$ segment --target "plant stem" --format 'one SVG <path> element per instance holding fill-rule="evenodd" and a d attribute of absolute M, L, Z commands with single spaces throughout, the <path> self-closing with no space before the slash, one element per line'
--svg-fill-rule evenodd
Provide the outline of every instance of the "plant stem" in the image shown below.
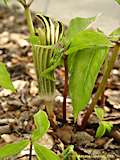
<path fill-rule="evenodd" d="M 26 10 L 24 11 L 27 22 L 28 27 L 30 34 L 34 35 L 34 28 L 32 20 L 31 13 L 29 7 L 25 7 L 24 9 Z"/>
<path fill-rule="evenodd" d="M 66 122 L 66 101 L 68 89 L 68 69 L 67 60 L 67 56 L 68 55 L 64 54 L 64 60 L 65 74 L 65 78 L 64 89 L 63 98 L 64 96 L 63 105 L 63 121 Z"/>
<path fill-rule="evenodd" d="M 107 68 L 103 76 L 102 82 L 101 82 L 95 95 L 93 98 L 92 102 L 89 107 L 86 113 L 85 114 L 84 118 L 83 118 L 81 127 L 82 129 L 85 128 L 85 127 L 90 116 L 94 109 L 95 105 L 96 105 L 99 98 L 103 92 L 105 88 L 107 81 L 108 78 L 112 69 L 118 53 L 119 51 L 119 44 L 116 44 L 113 50 L 113 52 L 108 64 Z"/>
<path fill-rule="evenodd" d="M 29 152 L 30 150 L 29 155 L 29 160 L 32 160 L 32 141 L 30 137 L 30 148 Z"/>
<path fill-rule="evenodd" d="M 34 35 L 34 28 L 31 15 L 30 8 L 31 3 L 32 5 L 33 0 L 30 0 L 28 4 L 27 4 L 26 0 L 17 0 L 24 8 L 24 12 L 27 22 L 28 27 L 30 34 Z"/>

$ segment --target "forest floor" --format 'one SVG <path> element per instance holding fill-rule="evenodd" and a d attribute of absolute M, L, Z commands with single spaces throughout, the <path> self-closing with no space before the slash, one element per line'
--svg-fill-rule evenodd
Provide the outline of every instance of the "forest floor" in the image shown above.
<path fill-rule="evenodd" d="M 31 48 L 29 44 L 26 40 L 28 33 L 25 20 L 22 14 L 16 6 L 14 6 L 10 9 L 0 6 L 0 61 L 5 62 L 12 79 L 14 85 L 17 91 L 16 93 L 12 93 L 5 89 L 0 89 L 0 146 L 3 146 L 4 144 L 14 142 L 20 139 L 28 137 L 34 127 L 33 116 L 40 108 L 44 109 L 38 93 L 36 78 L 32 57 L 32 53 Z M 108 80 L 108 84 L 104 93 L 104 103 L 102 103 L 102 107 L 106 110 L 105 119 L 106 121 L 110 121 L 113 125 L 112 133 L 107 133 L 101 138 L 95 138 L 95 134 L 98 126 L 98 120 L 94 112 L 91 116 L 85 129 L 81 131 L 79 127 L 73 124 L 73 119 L 71 103 L 71 100 L 68 96 L 67 101 L 67 117 L 68 123 L 63 126 L 61 122 L 59 121 L 62 117 L 62 104 L 63 98 L 62 96 L 64 80 L 64 69 L 60 68 L 56 69 L 55 73 L 56 77 L 56 81 L 57 95 L 55 99 L 55 107 L 54 111 L 58 122 L 58 128 L 54 131 L 51 127 L 48 132 L 42 139 L 40 142 L 41 144 L 45 145 L 57 153 L 61 153 L 64 148 L 72 144 L 75 146 L 75 151 L 81 155 L 87 155 L 86 158 L 84 156 L 81 159 L 102 159 L 102 155 L 105 155 L 106 159 L 113 159 L 120 160 L 120 54 L 119 54 L 109 79 Z M 27 159 L 27 154 L 29 154 L 29 145 L 25 151 L 21 153 L 18 157 L 12 158 L 10 160 L 17 159 Z M 94 91 L 95 91 L 99 83 L 101 78 L 101 74 L 99 74 L 96 85 Z M 95 154 L 99 158 L 94 158 Z M 34 151 L 33 152 L 33 156 L 35 156 Z M 80 115 L 84 113 L 84 110 Z M 100 101 L 97 103 L 100 104 Z"/>

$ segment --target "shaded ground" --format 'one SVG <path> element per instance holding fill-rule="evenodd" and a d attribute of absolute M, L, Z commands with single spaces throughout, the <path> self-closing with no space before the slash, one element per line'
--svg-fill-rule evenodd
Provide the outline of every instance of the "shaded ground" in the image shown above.
<path fill-rule="evenodd" d="M 10 73 L 14 85 L 17 90 L 17 93 L 12 93 L 4 89 L 0 89 L 0 146 L 5 145 L 3 144 L 13 142 L 24 137 L 28 137 L 34 127 L 33 122 L 33 116 L 40 108 L 44 109 L 41 104 L 42 104 L 41 100 L 39 99 L 34 68 L 32 60 L 32 56 L 31 49 L 27 41 L 26 42 L 27 28 L 23 16 L 14 5 L 14 9 L 10 10 L 0 5 L 0 61 L 5 62 Z M 120 159 L 120 97 L 120 54 L 117 59 L 113 69 L 105 91 L 105 100 L 103 106 L 106 111 L 106 115 L 105 119 L 112 122 L 112 124 L 115 126 L 110 134 L 107 133 L 104 137 L 99 139 L 95 139 L 95 132 L 98 125 L 98 121 L 94 113 L 89 120 L 87 127 L 84 131 L 80 131 L 79 127 L 76 129 L 72 121 L 73 118 L 71 110 L 71 101 L 68 97 L 67 102 L 67 106 L 68 114 L 67 116 L 69 123 L 62 127 L 62 123 L 58 121 L 58 128 L 54 133 L 51 127 L 48 135 L 47 133 L 40 143 L 46 144 L 48 148 L 52 148 L 55 152 L 60 153 L 64 148 L 70 144 L 75 144 L 75 149 L 79 154 L 84 155 L 90 156 L 89 159 L 93 159 L 92 156 L 97 155 L 99 160 L 102 154 L 106 155 L 106 159 Z M 57 79 L 56 83 L 58 96 L 56 98 L 56 104 L 55 111 L 57 119 L 61 120 L 62 110 L 62 97 L 64 73 L 64 68 L 56 69 L 56 75 Z M 94 90 L 95 90 L 101 78 L 101 74 L 100 74 Z M 25 153 L 21 154 L 28 154 L 29 152 L 28 148 Z M 27 157 L 24 158 L 27 159 Z"/>

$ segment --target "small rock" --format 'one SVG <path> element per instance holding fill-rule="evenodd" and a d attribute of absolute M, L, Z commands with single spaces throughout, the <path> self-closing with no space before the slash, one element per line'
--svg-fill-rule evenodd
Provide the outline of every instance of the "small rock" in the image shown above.
<path fill-rule="evenodd" d="M 116 142 L 120 142 L 120 131 L 116 130 L 114 130 L 111 132 L 111 136 L 115 139 Z"/>
<path fill-rule="evenodd" d="M 108 139 L 109 138 L 104 137 L 103 138 L 99 138 L 95 140 L 95 144 L 99 147 L 100 147 L 104 146 Z"/>
<path fill-rule="evenodd" d="M 2 45 L 6 44 L 9 40 L 9 33 L 7 32 L 2 32 L 4 33 L 0 34 L 0 45 Z"/>
<path fill-rule="evenodd" d="M 12 93 L 12 91 L 7 89 L 2 89 L 0 92 L 0 97 L 6 96 L 4 97 L 11 95 Z"/>
<path fill-rule="evenodd" d="M 41 105 L 42 103 L 43 105 L 42 99 L 41 101 L 40 96 L 35 96 L 37 97 L 33 97 L 31 101 L 31 105 L 33 106 L 40 107 Z"/>
<path fill-rule="evenodd" d="M 46 133 L 38 143 L 41 145 L 42 145 L 48 148 L 49 149 L 51 149 L 53 147 L 54 143 L 54 141 L 52 136 Z"/>
<path fill-rule="evenodd" d="M 25 121 L 29 120 L 30 116 L 28 111 L 23 111 L 25 112 L 22 112 L 19 120 L 21 121 Z"/>
<path fill-rule="evenodd" d="M 19 101 L 21 100 L 13 100 L 11 101 L 12 100 L 8 101 L 8 105 L 9 105 L 8 109 L 9 111 L 13 111 L 18 109 L 22 107 L 23 104 Z"/>
<path fill-rule="evenodd" d="M 0 134 L 6 134 L 4 133 L 8 134 L 6 133 L 11 133 L 11 129 L 9 125 L 3 125 L 5 126 L 0 126 Z"/>
<path fill-rule="evenodd" d="M 61 140 L 62 141 L 66 144 L 72 143 L 71 142 L 71 141 L 73 134 L 73 130 L 72 132 L 73 128 L 70 126 L 66 125 L 61 128 L 59 128 L 56 130 L 56 134 Z"/>
<path fill-rule="evenodd" d="M 72 137 L 73 141 L 73 143 L 75 143 L 79 146 L 83 145 L 87 145 L 93 141 L 94 140 L 93 136 L 92 136 L 86 132 L 82 131 L 80 132 L 76 132 L 76 134 Z"/>
<path fill-rule="evenodd" d="M 32 96 L 36 96 L 37 92 L 38 94 L 37 82 L 36 81 L 32 81 L 30 85 L 30 93 Z"/>
<path fill-rule="evenodd" d="M 21 80 L 15 80 L 17 81 L 13 81 L 13 84 L 16 90 L 19 91 L 23 90 L 23 88 L 29 83 L 27 81 Z"/>
<path fill-rule="evenodd" d="M 13 141 L 13 140 L 9 134 L 2 134 L 1 137 L 6 143 L 9 143 Z"/>
<path fill-rule="evenodd" d="M 20 47 L 24 47 L 29 45 L 29 43 L 25 40 L 26 38 L 27 37 L 21 34 L 15 33 L 11 33 L 10 37 L 12 41 L 18 42 L 17 43 Z"/>

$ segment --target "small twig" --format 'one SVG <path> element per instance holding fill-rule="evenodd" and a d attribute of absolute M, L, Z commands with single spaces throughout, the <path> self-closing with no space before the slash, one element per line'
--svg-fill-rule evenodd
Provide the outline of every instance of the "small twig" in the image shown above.
<path fill-rule="evenodd" d="M 29 157 L 29 154 L 25 154 L 16 158 L 17 159 L 21 159 L 22 158 L 23 159 L 25 157 Z"/>
<path fill-rule="evenodd" d="M 29 156 L 29 160 L 32 160 L 32 139 L 30 137 L 30 145 Z"/>
<path fill-rule="evenodd" d="M 65 74 L 65 78 L 64 89 L 63 98 L 64 96 L 63 105 L 63 121 L 66 122 L 66 101 L 68 89 L 68 69 L 67 60 L 67 56 L 68 55 L 64 54 L 64 60 Z"/>
<path fill-rule="evenodd" d="M 105 102 L 106 98 L 104 94 L 104 91 L 101 96 L 100 105 L 102 107 L 106 106 L 105 105 Z"/>

